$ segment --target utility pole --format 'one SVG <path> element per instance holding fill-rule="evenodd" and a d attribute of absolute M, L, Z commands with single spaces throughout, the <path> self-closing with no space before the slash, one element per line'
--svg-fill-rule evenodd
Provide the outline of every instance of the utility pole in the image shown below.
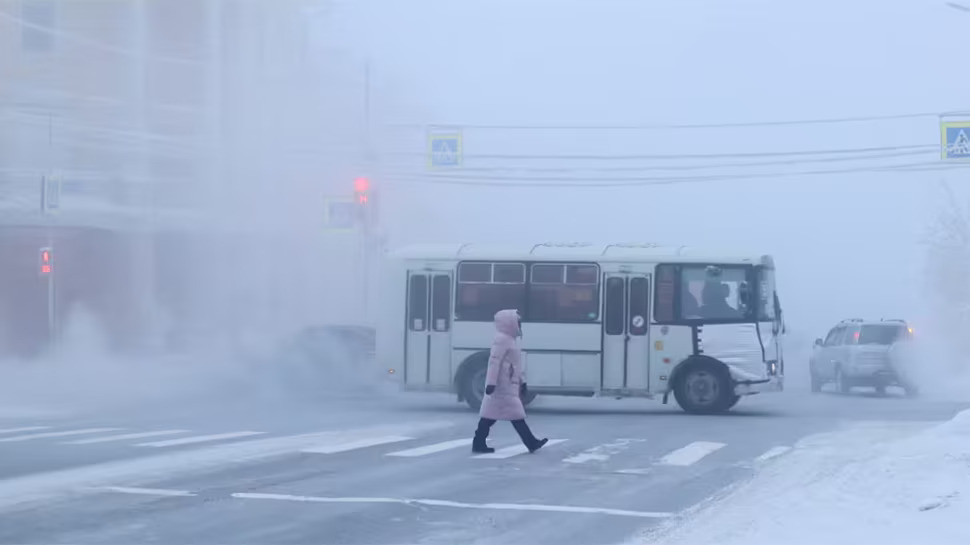
<path fill-rule="evenodd" d="M 362 283 L 362 300 L 364 307 L 363 317 L 365 321 L 371 319 L 371 278 L 373 274 L 371 263 L 371 253 L 373 249 L 373 233 L 379 224 L 373 202 L 367 202 L 368 213 L 365 217 L 361 230 L 361 246 L 360 251 L 363 282 Z M 372 112 L 371 92 L 372 86 L 371 80 L 372 68 L 370 58 L 366 58 L 364 64 L 363 115 L 363 132 L 364 164 L 366 174 L 369 180 L 374 172 L 376 163 L 373 143 L 371 122 Z"/>
<path fill-rule="evenodd" d="M 46 247 L 40 249 L 40 274 L 47 277 L 47 301 L 48 349 L 53 352 L 56 350 L 58 337 L 55 274 L 53 263 L 54 248 L 52 203 L 59 204 L 59 180 L 54 178 L 53 113 L 48 112 L 48 142 L 47 175 L 42 179 L 41 194 L 41 201 L 42 213 L 45 217 L 46 237 Z"/>

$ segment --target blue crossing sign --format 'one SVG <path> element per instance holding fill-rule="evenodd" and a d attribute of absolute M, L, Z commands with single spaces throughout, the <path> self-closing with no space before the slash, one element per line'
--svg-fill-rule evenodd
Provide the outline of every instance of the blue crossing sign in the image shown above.
<path fill-rule="evenodd" d="M 944 160 L 970 160 L 970 121 L 954 121 L 950 122 L 941 122 L 942 156 Z"/>
<path fill-rule="evenodd" d="M 460 130 L 451 129 L 449 130 L 431 130 L 428 134 L 428 143 L 427 147 L 428 155 L 428 164 L 430 168 L 451 168 L 460 166 L 462 161 L 462 135 Z"/>

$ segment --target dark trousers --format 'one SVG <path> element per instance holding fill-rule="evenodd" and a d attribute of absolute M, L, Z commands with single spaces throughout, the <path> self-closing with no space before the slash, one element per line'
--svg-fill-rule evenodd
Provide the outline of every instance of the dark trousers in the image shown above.
<path fill-rule="evenodd" d="M 525 446 L 531 449 L 538 443 L 538 440 L 533 434 L 524 419 L 510 421 Z M 484 447 L 491 427 L 496 423 L 496 420 L 484 418 L 480 418 L 474 437 L 474 445 Z"/>

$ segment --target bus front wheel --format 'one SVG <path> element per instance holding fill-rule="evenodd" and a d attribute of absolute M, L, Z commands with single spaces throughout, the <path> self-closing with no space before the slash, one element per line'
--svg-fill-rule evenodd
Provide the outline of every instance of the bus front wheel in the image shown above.
<path fill-rule="evenodd" d="M 690 364 L 678 374 L 677 380 L 674 386 L 674 395 L 678 404 L 684 411 L 694 414 L 714 414 L 723 412 L 729 409 L 737 402 L 730 374 L 724 366 L 718 363 L 709 361 L 701 361 Z"/>

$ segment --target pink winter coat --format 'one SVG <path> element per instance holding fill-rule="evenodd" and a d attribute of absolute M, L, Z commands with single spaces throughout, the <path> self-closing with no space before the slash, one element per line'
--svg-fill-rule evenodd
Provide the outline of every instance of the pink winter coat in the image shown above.
<path fill-rule="evenodd" d="M 494 393 L 484 397 L 480 410 L 480 417 L 496 420 L 519 420 L 525 418 L 525 410 L 520 397 L 520 385 L 526 381 L 521 362 L 521 353 L 516 340 L 520 332 L 518 314 L 516 310 L 500 310 L 495 316 L 495 325 L 497 332 L 492 343 L 486 378 L 486 386 L 495 385 Z"/>

